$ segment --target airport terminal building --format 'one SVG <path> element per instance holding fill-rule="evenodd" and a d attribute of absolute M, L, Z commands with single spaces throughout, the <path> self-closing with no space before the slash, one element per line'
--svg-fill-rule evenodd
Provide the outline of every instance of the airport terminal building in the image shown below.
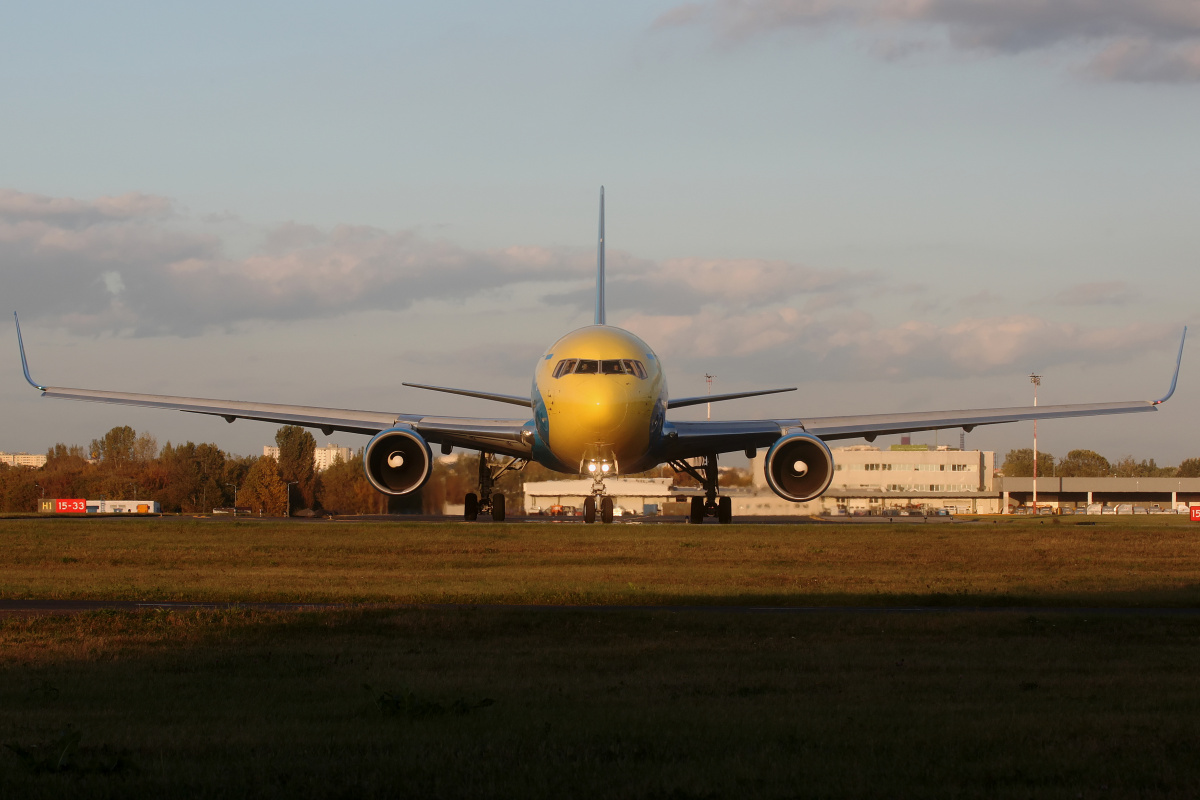
<path fill-rule="evenodd" d="M 920 513 L 983 514 L 1028 513 L 1033 501 L 1033 478 L 1007 478 L 996 475 L 995 452 L 900 444 L 889 449 L 860 445 L 834 449 L 835 473 L 828 491 L 821 497 L 808 503 L 794 503 L 778 497 L 765 483 L 762 452 L 749 462 L 754 485 L 722 490 L 731 497 L 734 516 L 780 516 Z M 1131 513 L 1186 510 L 1188 506 L 1200 506 L 1200 478 L 1064 478 L 1051 476 L 1037 479 L 1037 505 L 1042 510 L 1099 513 Z M 617 478 L 605 482 L 617 505 L 641 514 L 645 510 L 682 514 L 685 507 L 679 504 L 702 492 L 698 487 L 673 486 L 670 478 L 648 479 Z M 539 508 L 543 513 L 553 505 L 582 507 L 583 498 L 590 493 L 591 480 L 529 482 L 525 486 L 525 509 Z"/>
<path fill-rule="evenodd" d="M 803 514 L 878 513 L 890 510 L 946 509 L 952 513 L 1000 513 L 1002 508 L 996 486 L 994 452 L 953 449 L 947 446 L 897 445 L 885 450 L 868 444 L 832 449 L 835 472 L 829 488 L 823 496 L 811 502 L 796 504 L 778 497 L 767 486 L 763 468 L 763 453 L 750 461 L 754 492 L 732 498 L 734 515 L 767 516 Z"/>

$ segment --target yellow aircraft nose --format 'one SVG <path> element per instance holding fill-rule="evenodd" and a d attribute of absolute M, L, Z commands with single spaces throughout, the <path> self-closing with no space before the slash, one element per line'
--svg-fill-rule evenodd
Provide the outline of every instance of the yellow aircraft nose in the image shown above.
<path fill-rule="evenodd" d="M 653 409 L 653 399 L 645 395 L 631 376 L 571 376 L 573 385 L 560 385 L 548 403 L 550 447 L 565 463 L 575 464 L 586 458 L 615 458 L 619 464 L 622 459 L 631 459 L 645 447 L 648 440 L 649 419 Z"/>
<path fill-rule="evenodd" d="M 585 397 L 577 399 L 574 410 L 575 422 L 579 426 L 581 434 L 597 441 L 611 441 L 613 436 L 618 433 L 629 414 L 630 394 L 628 387 L 621 385 L 624 381 L 610 379 L 606 376 L 599 376 L 596 380 L 597 386 L 591 387 Z"/>

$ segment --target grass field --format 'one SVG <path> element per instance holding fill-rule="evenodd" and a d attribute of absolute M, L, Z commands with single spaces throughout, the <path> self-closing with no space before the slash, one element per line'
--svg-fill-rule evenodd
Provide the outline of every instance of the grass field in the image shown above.
<path fill-rule="evenodd" d="M 1199 526 L 1154 520 L 1106 520 L 1095 526 L 1033 522 L 948 525 L 625 526 L 329 524 L 45 519 L 0 522 L 0 589 L 5 597 L 152 597 L 156 599 L 434 601 L 609 604 L 700 603 L 710 608 L 687 611 L 396 607 L 285 614 L 249 610 L 106 612 L 0 620 L 0 797 L 322 796 L 555 797 L 1197 797 L 1200 793 L 1200 616 L 1159 613 L 985 611 L 744 613 L 712 607 L 745 602 L 882 606 L 918 602 L 945 605 L 1196 606 Z"/>
<path fill-rule="evenodd" d="M 409 523 L 306 523 L 172 519 L 0 519 L 0 598 L 433 603 L 861 605 L 1105 605 L 1200 606 L 1200 526 L 1183 519 L 1112 517 L 1085 526 L 1075 522 L 1011 520 L 956 524 L 638 525 Z"/>

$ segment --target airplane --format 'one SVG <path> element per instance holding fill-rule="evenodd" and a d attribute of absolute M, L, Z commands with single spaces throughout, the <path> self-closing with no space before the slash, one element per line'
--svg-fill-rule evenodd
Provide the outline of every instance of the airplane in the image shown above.
<path fill-rule="evenodd" d="M 497 522 L 505 519 L 505 496 L 494 489 L 500 476 L 534 461 L 554 471 L 592 477 L 591 493 L 584 500 L 584 522 L 613 522 L 613 498 L 604 492 L 607 477 L 643 472 L 664 464 L 699 481 L 705 495 L 691 498 L 688 522 L 701 523 L 709 516 L 726 525 L 732 521 L 731 498 L 719 492 L 718 455 L 741 452 L 752 458 L 763 448 L 766 483 L 779 497 L 798 503 L 814 500 L 827 491 L 836 468 L 829 441 L 952 428 L 969 432 L 979 426 L 1021 421 L 1156 411 L 1175 392 L 1186 335 L 1185 326 L 1169 391 L 1159 400 L 863 415 L 740 420 L 671 421 L 666 412 L 677 408 L 791 391 L 794 387 L 670 399 L 663 367 L 653 350 L 635 334 L 606 323 L 604 191 L 601 186 L 594 323 L 561 336 L 537 360 L 529 397 L 411 383 L 404 386 L 488 400 L 529 409 L 516 418 L 469 418 L 233 401 L 44 386 L 31 378 L 17 315 L 13 312 L 25 379 L 46 397 L 164 409 L 223 417 L 229 424 L 240 418 L 320 429 L 326 436 L 338 431 L 372 436 L 363 452 L 365 476 L 377 491 L 393 497 L 417 492 L 429 478 L 434 460 L 429 445 L 438 445 L 444 455 L 456 448 L 479 451 L 478 491 L 465 495 L 465 520 L 489 514 Z"/>

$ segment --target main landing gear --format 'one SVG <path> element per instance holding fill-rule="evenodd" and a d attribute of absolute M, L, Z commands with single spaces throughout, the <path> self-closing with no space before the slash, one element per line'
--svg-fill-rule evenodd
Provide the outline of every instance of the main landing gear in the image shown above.
<path fill-rule="evenodd" d="M 466 494 L 464 505 L 464 520 L 469 521 L 476 521 L 480 514 L 490 513 L 493 521 L 502 522 L 505 518 L 505 496 L 499 492 L 493 492 L 496 481 L 507 471 L 519 471 L 527 465 L 528 461 L 514 457 L 503 463 L 492 464 L 492 454 L 481 451 L 479 462 L 479 492 Z"/>
<path fill-rule="evenodd" d="M 732 507 L 731 498 L 727 496 L 719 496 L 717 458 L 716 453 L 704 457 L 704 462 L 700 467 L 683 460 L 676 460 L 668 463 L 674 471 L 687 474 L 699 481 L 705 492 L 704 498 L 697 496 L 692 498 L 689 511 L 689 524 L 702 524 L 705 517 L 716 517 L 720 524 L 729 524 L 732 520 Z"/>

